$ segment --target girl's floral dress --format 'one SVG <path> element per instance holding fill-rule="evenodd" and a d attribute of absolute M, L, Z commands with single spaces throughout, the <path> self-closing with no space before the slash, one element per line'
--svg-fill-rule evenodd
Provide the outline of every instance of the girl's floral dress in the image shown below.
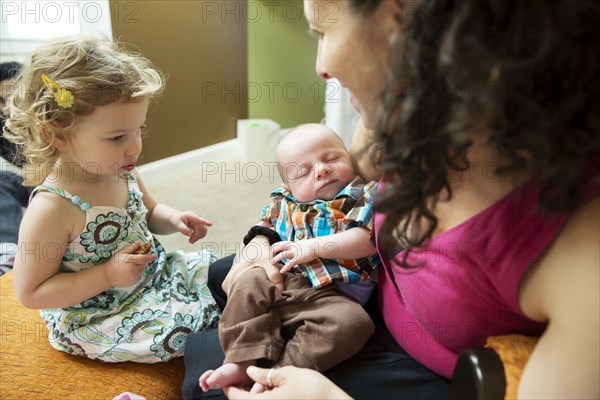
<path fill-rule="evenodd" d="M 106 206 L 91 207 L 81 199 L 55 187 L 43 185 L 36 188 L 34 193 L 41 190 L 52 192 L 70 201 L 86 213 L 86 227 L 79 237 L 68 244 L 60 268 L 61 273 L 76 273 L 106 262 L 116 252 L 138 241 L 142 243 L 152 242 L 151 252 L 157 255 L 156 259 L 147 265 L 142 277 L 136 284 L 126 287 L 113 287 L 77 305 L 65 308 L 44 309 L 39 312 L 49 328 L 49 343 L 57 349 L 76 355 L 109 362 L 133 361 L 147 363 L 166 361 L 182 355 L 186 339 L 189 333 L 218 327 L 220 312 L 207 286 L 208 267 L 215 259 L 214 255 L 206 251 L 195 253 L 167 252 L 148 230 L 146 219 L 147 210 L 142 201 L 142 195 L 134 177 L 128 173 L 128 204 L 126 209 Z"/>

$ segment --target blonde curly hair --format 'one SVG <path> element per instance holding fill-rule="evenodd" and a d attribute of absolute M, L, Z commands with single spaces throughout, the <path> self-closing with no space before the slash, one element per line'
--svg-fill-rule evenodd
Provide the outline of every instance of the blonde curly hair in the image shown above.
<path fill-rule="evenodd" d="M 126 50 L 123 46 L 104 37 L 75 35 L 56 39 L 44 43 L 29 56 L 16 80 L 15 90 L 8 103 L 10 114 L 3 132 L 6 138 L 17 144 L 26 161 L 24 167 L 24 184 L 30 186 L 39 184 L 44 181 L 51 169 L 60 158 L 60 152 L 54 145 L 57 133 L 68 134 L 76 124 L 77 118 L 91 114 L 97 107 L 116 102 L 137 101 L 143 99 L 155 99 L 164 89 L 164 77 L 144 56 Z M 71 108 L 62 108 L 55 99 L 54 95 L 45 85 L 42 79 L 42 74 L 46 75 L 59 87 L 71 91 L 75 100 Z"/>

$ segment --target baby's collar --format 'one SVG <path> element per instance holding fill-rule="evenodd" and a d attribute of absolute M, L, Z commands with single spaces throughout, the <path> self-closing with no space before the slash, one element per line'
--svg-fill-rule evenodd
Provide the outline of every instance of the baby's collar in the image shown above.
<path fill-rule="evenodd" d="M 352 189 L 359 184 L 364 183 L 362 179 L 357 175 L 350 183 L 334 196 L 332 200 L 316 199 L 306 202 L 301 202 L 296 199 L 289 191 L 282 187 L 278 188 L 271 192 L 271 197 L 281 196 L 285 197 L 291 201 L 298 204 L 304 204 L 309 205 L 329 202 L 342 197 L 349 197 L 358 200 L 357 194 L 355 190 Z"/>

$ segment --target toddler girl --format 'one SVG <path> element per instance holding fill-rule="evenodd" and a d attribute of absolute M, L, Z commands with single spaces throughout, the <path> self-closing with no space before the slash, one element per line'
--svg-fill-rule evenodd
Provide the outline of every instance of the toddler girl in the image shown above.
<path fill-rule="evenodd" d="M 187 335 L 191 332 L 217 327 L 219 311 L 206 285 L 209 264 L 213 259 L 210 253 L 167 252 L 151 233 L 166 234 L 178 231 L 190 237 L 191 244 L 203 237 L 211 223 L 192 212 L 181 212 L 154 200 L 134 170 L 142 149 L 141 135 L 149 104 L 163 89 L 163 78 L 144 57 L 128 52 L 117 44 L 105 39 L 76 36 L 48 42 L 30 55 L 17 81 L 17 90 L 10 100 L 10 116 L 5 132 L 9 139 L 21 146 L 27 162 L 24 168 L 24 184 L 36 187 L 20 228 L 19 249 L 14 266 L 14 283 L 17 296 L 26 307 L 40 309 L 48 328 L 51 345 L 57 349 L 73 354 L 109 362 L 132 361 L 148 363 L 164 361 L 182 355 Z"/>

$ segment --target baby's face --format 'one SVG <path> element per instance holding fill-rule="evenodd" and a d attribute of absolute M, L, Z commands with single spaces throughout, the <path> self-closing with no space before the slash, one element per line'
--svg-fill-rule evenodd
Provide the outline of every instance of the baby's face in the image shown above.
<path fill-rule="evenodd" d="M 293 137 L 285 138 L 280 145 L 277 152 L 279 164 L 285 179 L 284 186 L 299 202 L 307 202 L 317 199 L 330 200 L 353 180 L 354 174 L 353 168 L 349 153 L 337 135 L 325 127 L 313 124 L 308 127 L 302 127 L 300 131 L 293 133 Z"/>

